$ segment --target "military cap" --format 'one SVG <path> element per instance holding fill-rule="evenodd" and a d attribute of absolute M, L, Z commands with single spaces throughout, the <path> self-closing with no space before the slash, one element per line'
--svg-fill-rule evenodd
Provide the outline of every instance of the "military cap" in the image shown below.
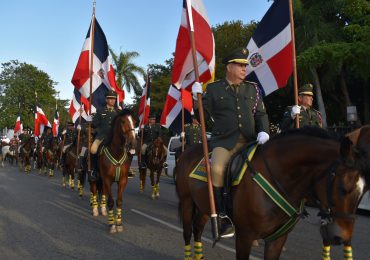
<path fill-rule="evenodd" d="M 149 119 L 156 119 L 156 114 L 155 113 L 151 113 L 149 116 Z"/>
<path fill-rule="evenodd" d="M 72 121 L 68 121 L 67 124 L 69 126 L 74 126 L 74 123 Z"/>
<path fill-rule="evenodd" d="M 248 50 L 244 48 L 239 48 L 233 51 L 225 57 L 222 61 L 223 64 L 236 63 L 244 64 L 248 64 Z"/>
<path fill-rule="evenodd" d="M 111 90 L 109 91 L 105 94 L 106 99 L 107 98 L 111 98 L 116 99 L 117 97 L 116 91 L 115 93 L 113 90 Z"/>
<path fill-rule="evenodd" d="M 306 84 L 302 86 L 301 86 L 298 91 L 298 95 L 308 95 L 313 96 L 313 85 L 311 84 Z"/>

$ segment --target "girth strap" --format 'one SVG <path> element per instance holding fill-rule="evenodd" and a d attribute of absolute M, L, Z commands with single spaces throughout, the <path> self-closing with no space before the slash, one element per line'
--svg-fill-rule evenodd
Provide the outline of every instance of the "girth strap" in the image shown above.
<path fill-rule="evenodd" d="M 115 182 L 118 182 L 120 178 L 120 173 L 121 175 L 120 169 L 122 165 L 125 161 L 127 157 L 127 153 L 125 148 L 124 153 L 118 162 L 110 153 L 108 149 L 108 147 L 104 147 L 103 150 L 103 151 L 106 156 L 115 167 L 116 167 Z"/>

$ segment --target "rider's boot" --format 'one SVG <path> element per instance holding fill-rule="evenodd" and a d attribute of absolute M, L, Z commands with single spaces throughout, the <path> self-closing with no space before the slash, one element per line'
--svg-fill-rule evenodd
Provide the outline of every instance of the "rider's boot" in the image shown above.
<path fill-rule="evenodd" d="M 219 238 L 230 238 L 234 236 L 235 232 L 234 226 L 231 220 L 231 218 L 227 216 L 225 208 L 225 204 L 223 196 L 223 187 L 213 187 L 215 201 L 215 205 L 218 216 L 218 220 Z"/>
<path fill-rule="evenodd" d="M 146 156 L 147 155 L 143 154 L 141 156 L 141 162 L 139 166 L 140 169 L 144 169 L 147 168 L 145 161 L 146 163 Z"/>
<path fill-rule="evenodd" d="M 98 169 L 98 155 L 96 154 L 91 154 L 91 160 L 92 164 L 91 165 L 91 169 L 88 173 L 88 178 L 89 182 L 96 181 L 97 179 L 98 173 L 97 175 Z"/>

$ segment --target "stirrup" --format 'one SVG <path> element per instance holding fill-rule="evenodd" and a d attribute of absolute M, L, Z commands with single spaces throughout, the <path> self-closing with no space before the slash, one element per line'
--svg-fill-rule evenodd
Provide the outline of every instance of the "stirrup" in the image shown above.
<path fill-rule="evenodd" d="M 230 238 L 234 236 L 235 234 L 235 228 L 233 223 L 230 217 L 229 218 L 226 214 L 220 213 L 218 216 L 220 225 L 219 226 L 219 237 L 222 238 Z"/>

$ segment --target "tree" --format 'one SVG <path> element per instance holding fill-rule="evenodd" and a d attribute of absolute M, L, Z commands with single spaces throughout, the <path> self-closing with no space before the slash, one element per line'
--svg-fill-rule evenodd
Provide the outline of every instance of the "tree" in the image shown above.
<path fill-rule="evenodd" d="M 115 69 L 117 86 L 122 89 L 125 87 L 130 94 L 132 88 L 135 94 L 139 94 L 142 89 L 138 79 L 137 74 L 144 76 L 144 69 L 141 67 L 136 65 L 133 61 L 133 59 L 138 57 L 140 53 L 134 52 L 120 52 L 117 56 L 111 48 L 109 48 L 110 53 L 111 53 Z"/>
<path fill-rule="evenodd" d="M 21 63 L 17 60 L 13 60 L 6 63 L 2 63 L 2 71 L 0 75 L 0 128 L 13 128 L 14 126 L 17 114 L 20 112 L 22 122 L 24 127 L 28 127 L 32 128 L 34 124 L 34 110 L 36 103 L 40 104 L 49 120 L 53 120 L 56 102 L 55 97 L 56 92 L 54 88 L 56 82 L 50 79 L 49 75 L 32 65 L 25 63 Z M 58 106 L 60 115 L 66 118 L 67 112 L 65 108 L 68 102 L 67 100 L 58 100 Z M 35 92 L 37 92 L 38 98 L 36 101 Z"/>

